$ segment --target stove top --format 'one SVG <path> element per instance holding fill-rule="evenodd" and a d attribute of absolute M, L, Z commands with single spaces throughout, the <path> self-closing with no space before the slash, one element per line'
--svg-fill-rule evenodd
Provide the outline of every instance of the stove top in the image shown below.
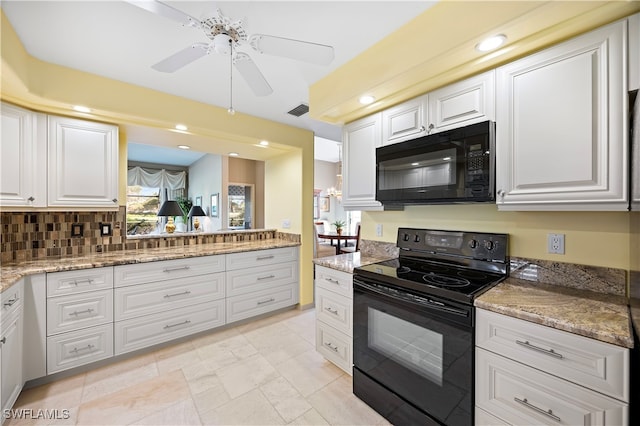
<path fill-rule="evenodd" d="M 402 288 L 418 294 L 427 294 L 472 304 L 474 298 L 504 279 L 508 274 L 509 260 L 507 254 L 507 234 L 472 233 L 468 232 L 399 228 L 397 244 L 400 250 L 400 258 L 362 266 L 354 270 L 355 276 L 367 277 L 380 283 Z"/>

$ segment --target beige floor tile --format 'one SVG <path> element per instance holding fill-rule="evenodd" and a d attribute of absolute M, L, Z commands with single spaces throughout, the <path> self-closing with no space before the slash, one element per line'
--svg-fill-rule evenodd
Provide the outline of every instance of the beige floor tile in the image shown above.
<path fill-rule="evenodd" d="M 192 395 L 194 395 L 205 391 L 213 387 L 222 386 L 222 383 L 216 373 L 216 371 L 224 366 L 220 364 L 218 360 L 210 360 L 208 359 L 190 366 L 183 367 L 182 371 L 189 385 Z M 233 359 L 233 361 L 224 365 L 230 365 L 236 362 L 237 360 L 233 355 L 227 352 Z"/>
<path fill-rule="evenodd" d="M 260 329 L 251 331 L 243 334 L 252 344 L 268 361 L 274 365 L 279 364 L 303 353 L 308 351 L 315 350 L 314 345 L 307 342 L 289 328 L 283 324 L 279 323 L 266 326 Z"/>
<path fill-rule="evenodd" d="M 305 426 L 326 425 L 330 425 L 316 410 L 312 408 L 296 419 L 288 424 L 292 426 Z"/>
<path fill-rule="evenodd" d="M 153 354 L 147 355 L 113 364 L 87 373 L 85 384 L 82 395 L 82 404 L 90 401 L 156 377 L 159 375 L 158 369 Z"/>
<path fill-rule="evenodd" d="M 236 335 L 205 346 L 198 347 L 197 352 L 203 360 L 213 357 L 217 357 L 221 351 L 226 351 L 231 353 L 238 359 L 243 359 L 257 354 L 258 352 L 256 348 L 248 341 L 244 335 Z"/>
<path fill-rule="evenodd" d="M 286 423 L 258 388 L 217 408 L 201 415 L 202 422 L 206 425 L 284 425 Z"/>
<path fill-rule="evenodd" d="M 176 371 L 143 382 L 81 405 L 78 416 L 78 423 L 84 425 L 106 424 L 120 425 L 129 424 L 165 409 L 176 403 L 190 398 L 190 392 L 186 381 L 181 371 Z"/>
<path fill-rule="evenodd" d="M 225 389 L 231 398 L 233 399 L 253 389 L 278 377 L 278 373 L 273 367 L 265 358 L 258 354 L 246 359 L 237 362 L 223 369 L 218 370 L 217 374 L 223 384 Z"/>
<path fill-rule="evenodd" d="M 195 349 L 195 347 L 191 341 L 187 341 L 176 345 L 174 345 L 161 349 L 155 353 L 155 357 L 158 370 L 160 374 L 164 374 L 198 362 L 201 360 L 198 353 Z"/>
<path fill-rule="evenodd" d="M 40 409 L 58 410 L 69 409 L 80 406 L 81 402 L 84 383 L 86 374 L 82 373 L 50 383 L 39 386 L 22 391 L 13 408 L 20 409 L 31 409 L 35 410 Z"/>
<path fill-rule="evenodd" d="M 350 376 L 345 375 L 307 398 L 313 407 L 332 425 L 376 425 L 389 424 L 386 420 L 352 393 L 352 380 Z"/>
<path fill-rule="evenodd" d="M 285 378 L 305 397 L 307 397 L 325 386 L 344 374 L 345 373 L 333 364 L 325 360 L 321 355 L 314 351 L 310 351 L 302 354 L 276 366 L 281 375 Z"/>
<path fill-rule="evenodd" d="M 280 377 L 260 387 L 261 391 L 278 412 L 283 419 L 287 422 L 294 420 L 302 415 L 312 407 L 288 381 L 282 377 Z"/>
<path fill-rule="evenodd" d="M 229 338 L 241 334 L 234 326 L 233 328 L 226 328 L 219 330 L 212 330 L 204 334 L 199 335 L 191 340 L 192 343 L 196 348 L 209 345 Z"/>
<path fill-rule="evenodd" d="M 195 394 L 192 392 L 192 397 L 197 409 L 199 413 L 206 413 L 227 403 L 231 400 L 221 381 L 218 380 L 218 385 L 213 385 L 206 390 Z"/>
<path fill-rule="evenodd" d="M 133 423 L 133 424 L 143 426 L 157 426 L 164 425 L 168 426 L 185 425 L 202 425 L 201 421 L 195 406 L 192 400 L 189 399 L 173 405 Z"/>

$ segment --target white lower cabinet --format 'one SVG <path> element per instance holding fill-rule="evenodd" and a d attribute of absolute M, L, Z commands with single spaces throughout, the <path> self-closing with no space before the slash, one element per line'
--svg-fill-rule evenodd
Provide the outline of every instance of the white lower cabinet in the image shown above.
<path fill-rule="evenodd" d="M 316 320 L 316 350 L 326 358 L 349 374 L 352 374 L 353 358 L 352 348 L 353 332 L 353 297 L 352 293 L 353 283 L 353 275 L 348 273 L 321 266 L 315 265 L 315 298 Z"/>
<path fill-rule="evenodd" d="M 114 353 L 113 348 L 113 323 L 103 325 L 55 335 L 47 338 L 47 373 L 51 374 L 107 358 L 112 357 Z"/>
<path fill-rule="evenodd" d="M 0 323 L 0 409 L 4 410 L 12 408 L 24 384 L 22 363 L 23 353 L 22 347 L 23 335 L 23 283 L 19 282 L 10 289 L 0 294 L 0 311 L 2 315 Z"/>
<path fill-rule="evenodd" d="M 629 377 L 629 353 L 628 349 L 481 309 L 476 309 L 476 371 L 475 384 L 476 406 L 476 425 L 495 424 L 524 425 L 537 424 L 598 425 L 628 425 Z"/>

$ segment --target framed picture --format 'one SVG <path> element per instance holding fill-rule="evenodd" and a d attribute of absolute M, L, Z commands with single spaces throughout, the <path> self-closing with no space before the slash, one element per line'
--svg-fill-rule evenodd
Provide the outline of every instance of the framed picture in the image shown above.
<path fill-rule="evenodd" d="M 330 197 L 326 196 L 324 197 L 320 197 L 320 211 L 325 212 L 329 212 L 330 210 Z"/>
<path fill-rule="evenodd" d="M 219 193 L 216 193 L 211 195 L 211 217 L 219 217 Z"/>
<path fill-rule="evenodd" d="M 197 196 L 196 198 L 195 196 L 195 201 L 194 205 L 197 206 L 203 207 L 202 206 L 202 196 Z"/>

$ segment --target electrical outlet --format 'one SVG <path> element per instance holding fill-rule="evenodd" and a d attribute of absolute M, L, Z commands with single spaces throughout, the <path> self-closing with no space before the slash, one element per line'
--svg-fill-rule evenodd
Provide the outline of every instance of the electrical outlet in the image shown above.
<path fill-rule="evenodd" d="M 547 242 L 548 246 L 548 253 L 559 254 L 565 254 L 565 234 L 548 234 Z"/>
<path fill-rule="evenodd" d="M 383 235 L 383 225 L 381 224 L 377 224 L 376 227 L 376 236 L 378 237 L 382 237 Z"/>

